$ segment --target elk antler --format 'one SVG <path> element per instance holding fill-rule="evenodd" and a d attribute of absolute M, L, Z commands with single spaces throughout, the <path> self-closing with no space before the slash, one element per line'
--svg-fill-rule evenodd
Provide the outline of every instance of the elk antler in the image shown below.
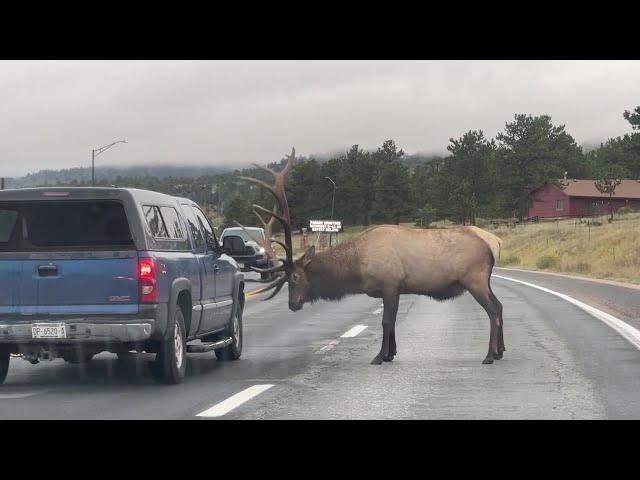
<path fill-rule="evenodd" d="M 275 182 L 271 185 L 257 178 L 239 176 L 240 179 L 255 183 L 265 188 L 272 193 L 276 201 L 272 211 L 253 203 L 253 211 L 264 227 L 266 240 L 263 246 L 269 258 L 280 261 L 280 265 L 264 269 L 249 267 L 254 271 L 262 273 L 283 272 L 273 283 L 252 293 L 260 293 L 275 288 L 274 293 L 265 300 L 272 298 L 277 294 L 288 279 L 293 267 L 293 251 L 289 210 L 284 187 L 286 175 L 292 167 L 295 156 L 295 148 L 293 148 L 283 169 L 277 172 L 267 167 L 255 164 L 254 166 L 273 175 Z M 285 243 L 272 238 L 272 228 L 274 220 L 278 220 L 282 225 L 284 231 Z M 286 254 L 286 258 L 276 258 L 271 244 L 276 243 L 282 246 Z M 267 223 L 259 212 L 271 215 Z M 239 226 L 244 227 L 236 221 Z"/>

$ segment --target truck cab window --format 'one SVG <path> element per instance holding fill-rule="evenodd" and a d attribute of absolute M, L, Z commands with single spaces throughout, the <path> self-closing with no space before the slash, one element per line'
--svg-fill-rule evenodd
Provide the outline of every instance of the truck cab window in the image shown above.
<path fill-rule="evenodd" d="M 192 208 L 187 204 L 181 204 L 183 208 L 182 209 L 184 213 L 188 223 L 188 227 L 191 232 L 192 237 L 194 242 L 194 246 L 196 250 L 200 251 L 204 251 L 206 247 L 204 238 L 201 227 L 198 225 L 199 223 Z"/>
<path fill-rule="evenodd" d="M 144 204 L 143 209 L 144 215 L 151 234 L 154 238 L 169 238 L 166 226 L 163 219 L 157 206 L 145 205 Z"/>
<path fill-rule="evenodd" d="M 213 228 L 204 214 L 200 209 L 196 207 L 193 210 L 201 225 L 201 227 L 205 233 L 207 237 L 207 244 L 211 247 L 215 247 L 216 250 L 219 245 L 213 229 Z"/>

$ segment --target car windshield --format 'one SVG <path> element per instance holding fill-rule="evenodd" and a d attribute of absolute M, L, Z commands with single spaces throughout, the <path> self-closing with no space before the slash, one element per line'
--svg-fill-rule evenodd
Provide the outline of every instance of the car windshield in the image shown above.
<path fill-rule="evenodd" d="M 228 229 L 223 232 L 222 237 L 223 238 L 226 236 L 237 236 L 241 237 L 244 242 L 253 241 L 257 242 L 262 236 L 260 230 L 256 230 L 248 229 L 249 233 L 242 229 Z"/>

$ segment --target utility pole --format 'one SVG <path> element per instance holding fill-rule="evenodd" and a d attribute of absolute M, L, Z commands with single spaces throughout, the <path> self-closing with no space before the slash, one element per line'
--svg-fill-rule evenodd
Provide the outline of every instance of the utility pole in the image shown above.
<path fill-rule="evenodd" d="M 4 177 L 0 179 L 0 190 L 4 190 L 5 188 L 5 179 Z"/>
<path fill-rule="evenodd" d="M 95 149 L 92 149 L 92 186 L 95 186 L 95 157 L 102 153 L 113 146 L 119 143 L 127 143 L 126 140 L 121 140 L 112 143 L 108 145 Z"/>
<path fill-rule="evenodd" d="M 329 177 L 328 176 L 324 178 L 328 180 L 333 184 L 332 204 L 331 213 L 331 220 L 335 219 L 334 218 L 334 209 L 335 193 L 336 185 L 334 181 Z M 330 233 L 329 243 L 329 247 L 331 247 L 332 241 L 332 233 Z"/>

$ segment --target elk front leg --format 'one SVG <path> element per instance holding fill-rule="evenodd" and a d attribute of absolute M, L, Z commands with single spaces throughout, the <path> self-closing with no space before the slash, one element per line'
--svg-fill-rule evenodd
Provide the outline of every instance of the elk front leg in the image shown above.
<path fill-rule="evenodd" d="M 385 361 L 392 361 L 396 353 L 395 340 L 395 325 L 399 301 L 399 294 L 393 294 L 395 295 L 384 296 L 383 300 L 384 304 L 383 318 L 382 322 L 383 332 L 382 346 L 380 351 L 376 357 L 372 360 L 371 364 L 378 365 Z"/>

